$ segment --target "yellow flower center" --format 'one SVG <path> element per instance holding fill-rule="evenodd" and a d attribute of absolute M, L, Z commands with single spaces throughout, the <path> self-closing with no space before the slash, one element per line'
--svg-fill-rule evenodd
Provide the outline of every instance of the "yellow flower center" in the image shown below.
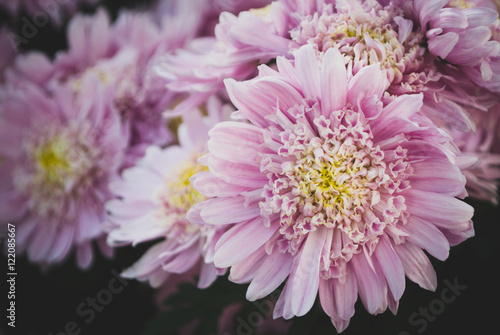
<path fill-rule="evenodd" d="M 194 161 L 190 160 L 183 163 L 177 168 L 178 173 L 173 174 L 179 176 L 173 180 L 167 181 L 167 185 L 170 195 L 168 200 L 171 205 L 177 208 L 185 210 L 186 212 L 194 205 L 205 200 L 205 197 L 191 187 L 189 179 L 196 173 L 208 170 L 208 167 L 202 165 Z"/>
<path fill-rule="evenodd" d="M 75 124 L 62 129 L 50 130 L 39 134 L 26 144 L 25 148 L 29 163 L 18 168 L 14 175 L 14 185 L 20 191 L 29 195 L 33 199 L 29 207 L 41 216 L 60 213 L 62 205 L 68 198 L 84 192 L 91 186 L 92 178 L 99 172 L 92 171 L 95 167 L 95 163 L 100 151 L 92 148 L 90 140 L 84 137 L 78 129 L 86 129 L 87 124 Z"/>
<path fill-rule="evenodd" d="M 251 9 L 250 8 L 249 12 L 257 16 L 266 22 L 270 22 L 269 23 L 272 21 L 271 16 L 271 10 L 270 12 L 271 6 L 269 5 L 266 6 L 261 8 Z"/>
<path fill-rule="evenodd" d="M 188 236 L 201 230 L 198 225 L 192 224 L 186 219 L 186 214 L 191 207 L 205 200 L 207 198 L 191 187 L 189 179 L 196 173 L 209 170 L 208 168 L 198 163 L 197 159 L 202 155 L 198 154 L 194 154 L 186 160 L 178 164 L 176 168 L 169 173 L 164 186 L 157 196 L 160 208 L 157 214 L 158 219 L 167 229 L 167 237 L 182 238 L 182 236 Z"/>
<path fill-rule="evenodd" d="M 66 139 L 59 137 L 57 137 L 43 144 L 35 150 L 34 154 L 36 163 L 36 178 L 43 181 L 48 184 L 59 184 L 64 182 L 64 176 L 71 172 L 72 168 L 69 159 L 69 153 L 71 149 L 70 145 Z"/>
<path fill-rule="evenodd" d="M 450 1 L 449 5 L 456 8 L 461 9 L 473 8 L 477 6 L 476 5 L 469 1 L 459 0 L 453 0 L 455 1 Z"/>

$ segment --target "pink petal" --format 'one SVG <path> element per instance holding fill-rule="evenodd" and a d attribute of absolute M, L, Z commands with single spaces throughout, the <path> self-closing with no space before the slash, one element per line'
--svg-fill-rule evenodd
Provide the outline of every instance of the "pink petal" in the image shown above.
<path fill-rule="evenodd" d="M 142 257 L 135 263 L 130 267 L 120 274 L 125 278 L 140 278 L 148 275 L 152 273 L 158 269 L 160 265 L 160 255 L 173 243 L 169 241 L 164 241 L 154 245 L 146 251 Z"/>
<path fill-rule="evenodd" d="M 216 251 L 214 259 L 216 266 L 221 268 L 228 267 L 243 260 L 251 255 L 259 248 L 267 242 L 277 229 L 277 225 L 269 228 L 264 226 L 263 218 L 259 216 L 259 217 L 236 225 L 223 234 L 216 245 Z"/>
<path fill-rule="evenodd" d="M 92 253 L 92 246 L 90 241 L 88 242 L 84 242 L 83 244 L 79 244 L 77 247 L 77 262 L 78 266 L 82 269 L 84 269 L 88 268 L 91 264 L 93 256 Z"/>
<path fill-rule="evenodd" d="M 301 83 L 307 98 L 316 98 L 320 97 L 320 76 L 319 65 L 317 59 L 316 53 L 311 45 L 304 45 L 297 51 L 296 58 L 296 67 L 299 79 Z"/>
<path fill-rule="evenodd" d="M 204 171 L 193 175 L 190 179 L 190 185 L 196 190 L 203 195 L 209 197 L 213 197 L 217 196 L 222 197 L 228 197 L 235 196 L 250 189 L 247 187 L 234 185 L 225 182 L 215 176 L 209 171 Z"/>
<path fill-rule="evenodd" d="M 260 215 L 260 208 L 257 202 L 249 205 L 245 205 L 246 199 L 242 195 L 230 198 L 214 198 L 206 201 L 206 206 L 201 211 L 201 217 L 207 224 L 220 225 L 242 222 L 246 220 L 252 219 Z"/>
<path fill-rule="evenodd" d="M 211 154 L 219 158 L 230 162 L 247 164 L 249 165 L 260 166 L 259 157 L 260 147 L 263 141 L 262 129 L 255 126 L 240 122 L 223 122 L 216 125 L 210 132 L 210 139 L 208 142 L 208 148 Z"/>
<path fill-rule="evenodd" d="M 448 258 L 450 246 L 447 239 L 439 229 L 428 221 L 412 215 L 408 220 L 407 224 L 401 227 L 401 230 L 409 234 L 408 240 L 417 246 L 428 251 L 433 256 L 442 261 L 446 260 Z"/>
<path fill-rule="evenodd" d="M 351 261 L 357 279 L 359 294 L 366 309 L 370 314 L 376 313 L 382 303 L 383 298 L 382 295 L 382 284 L 375 271 L 368 262 L 365 248 L 363 248 L 364 252 L 354 255 Z"/>
<path fill-rule="evenodd" d="M 442 8 L 430 21 L 430 25 L 433 27 L 438 27 L 443 29 L 448 28 L 453 28 L 457 29 L 462 28 L 466 28 L 468 25 L 468 21 L 465 15 L 464 11 L 458 10 L 454 8 Z"/>
<path fill-rule="evenodd" d="M 449 32 L 442 35 L 435 36 L 429 39 L 428 44 L 429 51 L 433 54 L 442 58 L 445 59 L 448 55 L 453 49 L 459 40 L 458 34 L 453 32 Z"/>
<path fill-rule="evenodd" d="M 201 256 L 200 252 L 200 248 L 198 244 L 194 243 L 191 247 L 178 254 L 172 259 L 165 263 L 162 262 L 162 266 L 163 270 L 168 272 L 175 273 L 182 273 L 186 272 L 197 263 Z"/>
<path fill-rule="evenodd" d="M 323 116 L 329 116 L 332 111 L 339 110 L 346 106 L 347 98 L 347 73 L 343 57 L 338 50 L 334 48 L 330 48 L 325 54 L 323 59 L 320 78 L 321 97 L 322 99 L 321 104 Z"/>
<path fill-rule="evenodd" d="M 198 288 L 203 289 L 209 287 L 217 278 L 218 274 L 216 268 L 212 263 L 209 264 L 202 262 L 201 266 L 200 275 L 198 282 Z"/>
<path fill-rule="evenodd" d="M 319 265 L 326 234 L 322 229 L 317 229 L 316 231 L 309 233 L 302 250 L 296 272 L 294 272 L 291 301 L 291 307 L 294 315 L 301 316 L 307 313 L 313 305 L 318 292 L 319 282 Z"/>
<path fill-rule="evenodd" d="M 435 16 L 437 12 L 445 6 L 448 1 L 446 0 L 435 0 L 431 1 L 425 0 L 415 0 L 414 3 L 415 12 L 417 13 L 420 19 L 420 24 L 424 29 L 427 27 L 427 23 Z"/>
<path fill-rule="evenodd" d="M 275 249 L 271 255 L 267 257 L 249 286 L 247 291 L 246 298 L 251 301 L 265 297 L 276 289 L 286 278 L 289 274 L 292 266 L 293 258 L 289 253 L 284 253 Z"/>
<path fill-rule="evenodd" d="M 498 12 L 491 8 L 481 7 L 474 8 L 469 8 L 463 11 L 467 19 L 469 26 L 470 27 L 485 26 L 489 26 L 493 24 L 497 20 L 499 15 Z"/>
<path fill-rule="evenodd" d="M 425 254 L 420 248 L 409 242 L 393 246 L 400 259 L 405 270 L 406 276 L 411 280 L 418 284 L 421 287 L 428 290 L 435 291 L 437 284 L 437 279 L 436 274 L 429 260 Z"/>
<path fill-rule="evenodd" d="M 333 317 L 332 316 L 331 321 L 334 326 L 336 330 L 339 334 L 343 332 L 348 326 L 350 322 L 350 319 L 344 319 Z"/>
<path fill-rule="evenodd" d="M 355 275 L 352 271 L 346 271 L 345 279 L 345 283 L 341 283 L 338 279 L 333 281 L 333 286 L 335 306 L 339 317 L 344 320 L 348 320 L 354 315 L 355 311 L 355 304 L 357 300 L 358 296 L 358 288 Z"/>
<path fill-rule="evenodd" d="M 411 163 L 415 173 L 411 176 L 410 181 L 412 188 L 423 191 L 446 194 L 452 196 L 458 196 L 464 189 L 466 181 L 465 177 L 457 166 L 453 165 L 446 159 L 435 158 L 419 162 Z"/>
<path fill-rule="evenodd" d="M 260 268 L 268 256 L 265 251 L 265 247 L 261 247 L 245 259 L 235 264 L 231 267 L 230 272 L 229 279 L 234 282 L 239 284 L 243 283 L 247 283 L 251 281 L 255 277 L 257 272 Z"/>
<path fill-rule="evenodd" d="M 219 158 L 213 155 L 208 155 L 208 165 L 211 172 L 217 177 L 223 180 L 224 182 L 236 185 L 252 188 L 254 189 L 262 186 L 268 182 L 268 178 L 260 172 L 260 167 L 239 163 L 230 162 Z"/>
<path fill-rule="evenodd" d="M 405 286 L 405 274 L 404 269 L 400 261 L 398 256 L 394 250 L 388 237 L 384 235 L 380 238 L 374 254 L 383 273 L 386 279 L 393 296 L 395 300 L 399 300 L 404 292 Z"/>
<path fill-rule="evenodd" d="M 56 262 L 62 260 L 67 254 L 71 248 L 74 241 L 74 225 L 67 225 L 63 227 L 58 233 L 47 259 L 49 263 Z"/>
<path fill-rule="evenodd" d="M 354 106 L 358 106 L 358 103 L 362 98 L 375 96 L 379 99 L 388 86 L 388 82 L 387 77 L 380 68 L 380 65 L 376 64 L 363 67 L 348 83 L 348 87 L 347 100 Z M 366 83 L 370 83 L 370 85 L 366 85 Z"/>
<path fill-rule="evenodd" d="M 328 316 L 333 317 L 336 313 L 336 307 L 334 303 L 333 280 L 335 279 L 326 279 L 320 278 L 319 287 L 319 292 L 320 302 L 323 309 Z"/>
<path fill-rule="evenodd" d="M 416 113 L 419 112 L 423 104 L 423 94 L 412 94 L 410 95 L 405 95 L 399 96 L 388 104 L 383 110 L 384 120 L 387 118 L 409 118 Z"/>
<path fill-rule="evenodd" d="M 414 189 L 409 189 L 404 191 L 405 201 L 409 213 L 428 220 L 432 223 L 437 222 L 449 223 L 451 224 L 456 223 L 457 225 L 471 219 L 474 213 L 473 207 L 460 200 L 450 196 L 437 193 L 422 191 Z"/>
<path fill-rule="evenodd" d="M 44 260 L 47 256 L 53 243 L 56 236 L 56 231 L 55 222 L 40 222 L 48 225 L 42 229 L 38 228 L 35 235 L 30 243 L 28 251 L 28 258 L 33 262 L 38 262 Z"/>

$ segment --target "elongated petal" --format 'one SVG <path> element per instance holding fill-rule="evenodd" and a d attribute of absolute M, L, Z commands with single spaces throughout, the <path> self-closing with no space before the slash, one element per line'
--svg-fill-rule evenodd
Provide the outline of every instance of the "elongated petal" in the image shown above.
<path fill-rule="evenodd" d="M 362 252 L 352 257 L 351 262 L 356 275 L 358 286 L 359 294 L 363 303 L 363 304 L 369 313 L 374 314 L 379 308 L 382 302 L 382 286 L 380 280 L 372 267 L 369 263 L 366 254 Z"/>
<path fill-rule="evenodd" d="M 333 111 L 341 109 L 346 105 L 347 97 L 347 74 L 343 58 L 339 51 L 335 48 L 331 48 L 325 53 L 321 71 L 321 81 L 320 86 L 322 101 L 322 111 L 323 115 L 328 116 Z"/>
<path fill-rule="evenodd" d="M 245 204 L 246 200 L 243 196 L 237 196 L 230 199 L 218 198 L 207 200 L 206 205 L 201 211 L 201 217 L 207 224 L 220 225 L 242 222 L 246 220 L 256 218 L 260 213 L 260 209 L 257 203 L 247 205 Z"/>
<path fill-rule="evenodd" d="M 319 229 L 309 234 L 306 241 L 298 264 L 297 271 L 294 276 L 293 281 L 293 289 L 294 293 L 291 299 L 292 311 L 296 316 L 301 316 L 308 312 L 314 303 L 318 291 L 319 283 L 319 264 L 322 250 L 326 235 L 321 229 Z"/>
<path fill-rule="evenodd" d="M 317 61 L 317 57 L 311 45 L 307 46 L 299 49 L 296 56 L 296 66 L 298 73 L 299 79 L 303 86 L 305 91 L 306 97 L 316 98 L 320 96 L 320 72 L 319 65 Z"/>
<path fill-rule="evenodd" d="M 407 224 L 400 229 L 409 234 L 408 240 L 419 247 L 428 251 L 430 254 L 438 259 L 443 261 L 448 258 L 450 245 L 447 239 L 439 229 L 428 221 L 412 215 L 409 219 Z"/>
<path fill-rule="evenodd" d="M 410 213 L 428 220 L 432 222 L 436 221 L 441 222 L 452 223 L 454 222 L 458 224 L 462 222 L 470 220 L 473 216 L 474 210 L 471 206 L 460 200 L 450 196 L 437 193 L 422 191 L 414 189 L 404 191 L 405 203 Z"/>
<path fill-rule="evenodd" d="M 422 288 L 433 291 L 437 288 L 437 279 L 436 274 L 429 260 L 425 254 L 420 248 L 409 242 L 393 246 L 398 255 L 405 270 L 406 276 L 411 280 L 418 284 Z"/>
<path fill-rule="evenodd" d="M 275 232 L 277 228 L 265 227 L 262 217 L 257 217 L 257 218 L 238 224 L 227 231 L 219 240 L 216 245 L 216 252 L 214 260 L 216 266 L 223 268 L 233 265 L 248 257 L 264 244 Z"/>
<path fill-rule="evenodd" d="M 380 266 L 395 300 L 399 300 L 404 292 L 405 286 L 405 276 L 404 269 L 400 261 L 398 256 L 394 250 L 388 238 L 385 236 L 380 239 L 374 254 L 377 259 Z"/>
<path fill-rule="evenodd" d="M 251 301 L 265 297 L 277 288 L 286 278 L 290 272 L 293 259 L 291 255 L 275 250 L 264 262 L 258 272 L 254 279 L 249 286 L 246 294 L 246 298 Z"/>

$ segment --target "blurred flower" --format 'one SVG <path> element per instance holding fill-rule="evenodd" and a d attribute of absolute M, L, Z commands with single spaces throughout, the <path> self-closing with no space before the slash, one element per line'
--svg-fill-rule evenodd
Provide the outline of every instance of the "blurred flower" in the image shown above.
<path fill-rule="evenodd" d="M 0 91 L 0 121 L 6 130 L 12 122 L 12 128 L 2 132 L 2 155 L 4 162 L 2 178 L 7 179 L 0 204 L 3 219 L 22 223 L 20 235 L 21 251 L 27 249 L 29 257 L 32 261 L 50 264 L 62 260 L 73 246 L 77 245 L 80 266 L 87 267 L 91 260 L 91 240 L 98 237 L 107 254 L 111 250 L 104 240 L 101 224 L 106 220 L 105 202 L 113 197 L 107 188 L 107 183 L 118 175 L 123 168 L 132 166 L 150 145 L 164 146 L 174 141 L 174 136 L 168 128 L 162 113 L 168 105 L 177 103 L 181 96 L 166 89 L 164 82 L 153 74 L 149 69 L 160 55 L 182 45 L 193 36 L 186 27 L 184 34 L 174 34 L 168 30 L 168 20 L 155 21 L 149 12 L 122 12 L 112 25 L 106 12 L 100 8 L 93 16 L 78 14 L 69 22 L 68 33 L 69 50 L 59 52 L 53 61 L 39 51 L 18 55 L 11 66 L 5 70 L 5 82 Z M 45 118 L 51 126 L 35 128 L 37 120 Z M 38 228 L 39 223 L 47 225 L 52 229 L 43 230 Z M 50 122 L 59 115 L 63 121 Z M 172 20 L 182 20 L 182 17 L 171 16 Z M 16 151 L 24 154 L 12 156 Z M 42 246 L 42 240 L 49 241 Z"/>
<path fill-rule="evenodd" d="M 197 162 L 198 158 L 206 153 L 209 128 L 222 120 L 223 106 L 216 100 L 210 100 L 207 117 L 202 117 L 198 110 L 193 111 L 184 117 L 179 129 L 179 144 L 162 149 L 156 146 L 149 147 L 144 158 L 139 161 L 137 165 L 124 171 L 122 180 L 111 183 L 110 187 L 117 199 L 108 201 L 106 207 L 110 213 L 108 242 L 111 246 L 132 245 L 160 238 L 166 238 L 155 245 L 135 264 L 124 272 L 122 276 L 143 280 L 148 279 L 152 287 L 158 287 L 170 276 L 174 274 L 183 275 L 194 270 L 200 276 L 198 287 L 206 287 L 212 283 L 218 275 L 224 273 L 225 269 L 216 268 L 213 264 L 213 253 L 216 241 L 226 229 L 199 225 L 186 219 L 188 209 L 207 198 L 190 187 L 190 179 L 195 173 L 205 171 L 206 167 Z"/>
<path fill-rule="evenodd" d="M 115 107 L 123 122 L 129 129 L 129 151 L 124 166 L 131 166 L 135 160 L 143 155 L 146 147 L 151 144 L 164 145 L 172 141 L 173 137 L 166 126 L 162 113 L 168 105 L 176 101 L 177 95 L 166 90 L 164 83 L 151 75 L 150 66 L 159 54 L 183 44 L 181 39 L 164 34 L 147 13 L 122 12 L 115 23 L 111 26 L 107 13 L 101 9 L 93 16 L 89 17 L 81 15 L 75 16 L 70 23 L 68 31 L 69 50 L 58 54 L 55 62 L 56 72 L 53 80 L 70 87 L 74 95 L 79 95 L 81 82 L 86 76 L 96 75 L 105 86 L 113 87 Z"/>
<path fill-rule="evenodd" d="M 380 101 L 389 84 L 386 75 L 377 64 L 365 66 L 351 77 L 338 50 L 331 47 L 319 60 L 311 45 L 298 49 L 294 64 L 282 57 L 277 58 L 277 71 L 261 65 L 259 77 L 245 82 L 225 81 L 231 100 L 239 110 L 235 116 L 248 119 L 250 123 L 221 122 L 210 131 L 209 154 L 200 159 L 211 170 L 192 187 L 206 195 L 207 183 L 221 183 L 210 195 L 216 197 L 194 206 L 187 215 L 217 227 L 233 226 L 217 242 L 214 261 L 217 267 L 231 267 L 229 279 L 240 284 L 250 282 L 246 297 L 251 301 L 265 296 L 287 281 L 274 311 L 274 316 L 287 319 L 307 313 L 313 305 L 318 291 L 323 308 L 339 331 L 345 329 L 353 315 L 358 293 L 366 309 L 373 314 L 383 312 L 388 307 L 395 313 L 405 287 L 405 275 L 425 289 L 436 289 L 436 275 L 423 249 L 442 261 L 447 258 L 450 245 L 455 245 L 472 236 L 472 207 L 457 198 L 465 195 L 465 177 L 456 163 L 468 159 L 457 151 L 450 136 L 419 112 L 424 102 L 421 94 L 403 95 L 388 103 Z M 473 158 L 460 167 L 465 169 L 476 162 Z"/>
<path fill-rule="evenodd" d="M 81 95 L 78 99 L 71 99 L 71 93 L 64 87 L 58 87 L 51 96 L 41 90 L 39 86 L 30 81 L 18 82 L 14 85 L 4 85 L 0 97 L 0 179 L 0 215 L 4 221 L 17 223 L 17 250 L 20 254 L 26 250 L 30 261 L 48 265 L 62 261 L 75 248 L 79 266 L 86 269 L 92 261 L 92 240 L 97 238 L 104 253 L 110 255 L 111 249 L 106 245 L 101 225 L 105 218 L 104 202 L 111 197 L 107 182 L 117 177 L 125 149 L 127 145 L 119 117 L 113 110 L 110 90 L 100 85 L 98 78 L 90 76 L 82 82 Z"/>
<path fill-rule="evenodd" d="M 489 201 L 498 206 L 498 184 L 500 180 L 500 133 L 499 129 L 500 111 L 500 105 L 497 105 L 487 113 L 477 112 L 472 115 L 477 127 L 476 133 L 464 133 L 452 129 L 451 132 L 455 143 L 461 151 L 471 157 L 477 157 L 478 161 L 475 165 L 471 166 L 463 171 L 467 181 L 466 187 L 470 197 Z"/>
<path fill-rule="evenodd" d="M 500 23 L 498 11 L 490 7 L 479 7 L 486 2 L 492 4 L 488 1 L 448 1 L 444 0 L 432 2 L 417 0 L 413 2 L 413 7 L 422 27 L 429 27 L 425 32 L 428 40 L 428 48 L 431 53 L 452 64 L 457 66 L 469 76 L 475 83 L 496 93 L 500 93 Z"/>

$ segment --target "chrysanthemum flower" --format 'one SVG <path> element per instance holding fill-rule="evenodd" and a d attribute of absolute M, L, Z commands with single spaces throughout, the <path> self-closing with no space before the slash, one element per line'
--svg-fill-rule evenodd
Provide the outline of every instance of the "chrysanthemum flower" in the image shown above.
<path fill-rule="evenodd" d="M 484 6 L 485 1 L 449 1 L 445 0 L 432 2 L 420 0 L 413 1 L 413 7 L 422 27 L 427 28 L 426 35 L 428 42 L 429 52 L 457 66 L 468 75 L 475 83 L 496 93 L 500 93 L 500 23 L 498 11 L 493 8 Z"/>
<path fill-rule="evenodd" d="M 424 106 L 420 111 L 441 124 L 451 124 L 459 130 L 466 131 L 473 129 L 474 125 L 467 114 L 471 110 L 486 110 L 498 99 L 490 94 L 488 106 L 478 102 L 477 90 L 467 91 L 470 79 L 466 77 L 464 81 L 457 81 L 447 75 L 450 65 L 428 52 L 427 46 L 426 28 L 419 25 L 413 13 L 407 13 L 405 2 L 382 4 L 375 0 L 359 1 L 326 1 L 307 2 L 291 0 L 273 1 L 270 6 L 240 13 L 238 17 L 228 13 L 222 15 L 216 29 L 216 38 L 210 41 L 195 40 L 190 47 L 169 57 L 160 69 L 167 70 L 165 77 L 173 81 L 172 86 L 177 85 L 179 90 L 188 91 L 194 94 L 193 99 L 200 98 L 200 93 L 213 93 L 222 87 L 223 78 L 232 78 L 238 80 L 248 79 L 256 74 L 256 65 L 271 61 L 280 55 L 291 59 L 299 46 L 310 44 L 320 54 L 333 47 L 338 48 L 348 62 L 347 66 L 354 74 L 366 65 L 379 64 L 388 77 L 390 84 L 387 90 L 394 97 L 404 94 L 424 93 Z"/>
<path fill-rule="evenodd" d="M 213 255 L 215 244 L 226 228 L 203 226 L 188 220 L 185 215 L 192 206 L 207 199 L 191 187 L 189 179 L 195 174 L 207 170 L 204 166 L 197 162 L 198 158 L 206 153 L 209 128 L 221 120 L 221 105 L 217 100 L 210 100 L 209 117 L 202 117 L 197 109 L 186 116 L 179 129 L 179 145 L 170 146 L 164 149 L 154 146 L 148 148 L 145 156 L 134 167 L 124 170 L 122 179 L 111 183 L 110 187 L 117 199 L 108 201 L 106 206 L 110 214 L 109 218 L 110 228 L 108 242 L 111 246 L 132 245 L 160 238 L 165 239 L 151 247 L 141 259 L 122 274 L 126 277 L 149 281 L 153 287 L 158 287 L 170 276 L 196 272 L 199 277 L 198 287 L 208 287 L 218 275 L 224 273 L 226 269 L 218 269 L 213 264 Z"/>
<path fill-rule="evenodd" d="M 472 116 L 477 128 L 476 133 L 465 133 L 450 129 L 455 143 L 462 152 L 470 156 L 478 159 L 477 163 L 463 171 L 467 181 L 466 189 L 470 197 L 489 201 L 497 205 L 498 203 L 498 184 L 500 181 L 500 133 L 499 129 L 500 113 L 500 105 L 496 105 L 487 113 L 479 112 L 475 112 Z"/>
<path fill-rule="evenodd" d="M 2 220 L 21 222 L 21 250 L 27 249 L 30 260 L 49 264 L 62 260 L 73 246 L 77 245 L 80 266 L 89 266 L 91 258 L 90 240 L 98 237 L 108 254 L 110 250 L 103 238 L 102 224 L 105 220 L 104 202 L 112 198 L 106 185 L 121 169 L 133 165 L 150 144 L 165 145 L 173 141 L 174 137 L 161 114 L 168 105 L 178 103 L 179 95 L 166 89 L 163 81 L 152 74 L 150 68 L 159 56 L 167 51 L 181 46 L 189 39 L 194 37 L 197 27 L 187 27 L 179 34 L 180 21 L 185 17 L 176 11 L 158 21 L 150 12 L 138 13 L 122 12 L 113 24 L 104 10 L 98 10 L 93 16 L 76 15 L 68 25 L 68 50 L 58 53 L 54 61 L 37 52 L 17 56 L 13 65 L 5 71 L 5 86 L 0 91 L 0 97 L 4 111 L 0 111 L 3 128 L 13 119 L 12 129 L 17 129 L 21 119 L 16 119 L 15 112 L 19 110 L 19 117 L 26 114 L 24 128 L 35 127 L 31 122 L 47 115 L 46 109 L 67 121 L 68 127 L 61 121 L 47 130 L 34 131 L 28 141 L 13 131 L 6 131 L 1 134 L 7 155 L 0 154 L 6 162 L 15 159 L 8 154 L 27 151 L 21 162 L 5 163 L 3 178 L 13 178 L 14 171 L 25 171 L 15 164 L 20 164 L 26 171 L 4 185 L 6 192 L 1 198 Z M 119 136 L 118 143 L 94 143 L 91 137 L 89 147 L 79 143 L 94 132 L 107 131 L 108 119 L 119 123 L 109 128 L 110 134 L 104 140 L 114 141 Z M 38 223 L 53 227 L 46 230 L 38 229 Z M 32 195 L 27 192 L 31 188 L 41 188 Z M 89 125 L 77 126 L 88 118 Z M 90 83 L 97 85 L 94 89 L 89 88 Z M 190 15 L 186 8 L 181 13 Z M 42 246 L 43 238 L 49 242 Z"/>
<path fill-rule="evenodd" d="M 0 215 L 2 221 L 17 224 L 16 246 L 19 253 L 26 252 L 30 261 L 48 265 L 62 261 L 75 248 L 79 265 L 83 268 L 88 267 L 92 259 L 92 240 L 98 239 L 103 252 L 109 255 L 111 250 L 106 244 L 101 225 L 105 219 L 104 202 L 112 196 L 108 189 L 108 182 L 117 177 L 126 146 L 123 140 L 125 135 L 118 114 L 113 110 L 110 92 L 99 84 L 98 78 L 88 78 L 82 83 L 81 98 L 73 100 L 69 91 L 62 87 L 57 88 L 51 97 L 37 85 L 28 81 L 3 86 L 0 102 Z"/>
<path fill-rule="evenodd" d="M 82 80 L 88 75 L 97 76 L 103 85 L 113 88 L 114 96 L 114 104 L 123 121 L 130 130 L 129 141 L 130 151 L 124 166 L 130 166 L 137 158 L 142 156 L 146 147 L 151 144 L 164 145 L 172 141 L 173 137 L 167 128 L 162 113 L 169 104 L 174 103 L 177 95 L 165 89 L 164 82 L 153 77 L 149 69 L 150 64 L 155 61 L 158 53 L 166 52 L 168 46 L 174 48 L 183 44 L 177 37 L 167 40 L 165 35 L 149 14 L 122 12 L 115 23 L 111 24 L 105 10 L 99 10 L 94 16 L 76 15 L 69 24 L 68 37 L 69 50 L 58 54 L 55 62 L 56 72 L 53 80 L 70 88 L 75 96 L 79 94 Z"/>
<path fill-rule="evenodd" d="M 423 103 L 421 94 L 403 95 L 386 104 L 381 99 L 388 85 L 387 75 L 376 65 L 365 66 L 352 77 L 345 67 L 344 59 L 337 49 L 330 48 L 319 61 L 311 45 L 299 48 L 294 64 L 280 56 L 277 60 L 277 71 L 263 65 L 257 78 L 245 82 L 225 81 L 231 100 L 239 110 L 236 115 L 248 119 L 250 123 L 221 122 L 210 131 L 209 154 L 200 160 L 209 166 L 209 172 L 195 178 L 194 188 L 201 193 L 217 196 L 193 207 L 188 215 L 202 219 L 206 224 L 222 227 L 235 224 L 217 242 L 214 261 L 217 267 L 231 267 L 230 280 L 239 283 L 251 282 L 246 295 L 249 300 L 261 299 L 286 281 L 273 316 L 287 318 L 304 315 L 312 306 L 318 293 L 323 308 L 339 331 L 344 330 L 353 314 L 358 293 L 366 309 L 373 314 L 383 312 L 388 307 L 395 313 L 405 287 L 405 275 L 425 289 L 436 289 L 436 275 L 423 249 L 440 260 L 447 259 L 449 248 L 473 235 L 472 222 L 473 208 L 457 198 L 465 194 L 465 179 L 456 161 L 467 159 L 457 151 L 448 134 L 419 113 Z"/>

